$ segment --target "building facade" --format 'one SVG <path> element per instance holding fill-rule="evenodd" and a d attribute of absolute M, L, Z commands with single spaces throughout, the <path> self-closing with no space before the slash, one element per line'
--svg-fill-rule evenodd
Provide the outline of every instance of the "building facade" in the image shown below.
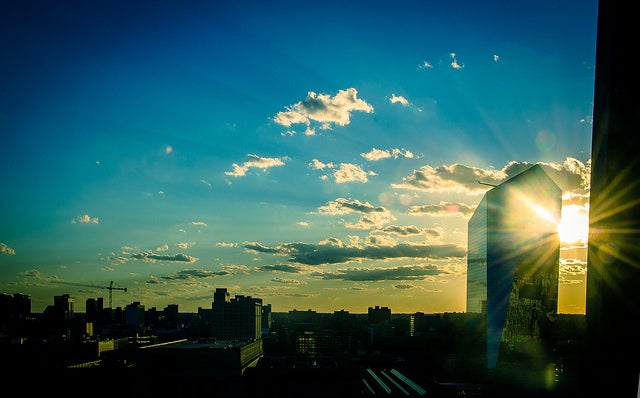
<path fill-rule="evenodd" d="M 262 315 L 263 303 L 262 299 L 243 295 L 236 295 L 232 299 L 226 288 L 216 288 L 212 305 L 212 337 L 219 339 L 259 339 L 262 334 Z"/>
<path fill-rule="evenodd" d="M 539 165 L 535 165 L 487 191 L 468 223 L 467 298 L 467 312 L 486 314 L 487 367 L 508 366 L 511 359 L 544 355 L 547 348 L 547 340 L 557 313 L 558 285 L 560 243 L 557 227 L 561 215 L 562 191 Z"/>

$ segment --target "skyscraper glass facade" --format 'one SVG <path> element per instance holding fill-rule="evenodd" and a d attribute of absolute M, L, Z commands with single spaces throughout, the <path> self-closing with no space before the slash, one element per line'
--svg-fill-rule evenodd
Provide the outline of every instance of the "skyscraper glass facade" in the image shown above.
<path fill-rule="evenodd" d="M 487 350 L 487 367 L 493 368 L 515 356 L 543 355 L 546 350 L 546 342 L 557 313 L 559 254 L 560 243 L 557 227 L 561 215 L 562 191 L 539 165 L 535 165 L 492 188 L 486 193 L 469 222 L 468 228 L 467 312 L 477 312 L 486 314 Z"/>

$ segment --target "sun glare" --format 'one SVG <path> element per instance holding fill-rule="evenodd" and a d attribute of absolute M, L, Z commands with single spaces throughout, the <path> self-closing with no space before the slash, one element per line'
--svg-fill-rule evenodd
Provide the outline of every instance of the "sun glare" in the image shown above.
<path fill-rule="evenodd" d="M 579 206 L 577 205 L 569 205 L 562 208 L 561 220 L 558 226 L 558 231 L 561 243 L 585 245 L 587 243 L 588 237 L 589 222 L 588 213 L 588 207 Z"/>

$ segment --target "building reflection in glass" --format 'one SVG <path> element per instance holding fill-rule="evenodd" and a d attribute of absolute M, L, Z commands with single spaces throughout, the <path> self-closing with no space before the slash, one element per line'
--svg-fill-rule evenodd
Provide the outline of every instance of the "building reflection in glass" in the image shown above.
<path fill-rule="evenodd" d="M 517 362 L 545 361 L 549 346 L 548 341 L 552 326 L 557 314 L 558 282 L 560 243 L 557 228 L 561 213 L 562 191 L 539 165 L 535 165 L 487 191 L 470 220 L 468 227 L 467 311 L 486 314 L 487 368 L 508 367 Z"/>

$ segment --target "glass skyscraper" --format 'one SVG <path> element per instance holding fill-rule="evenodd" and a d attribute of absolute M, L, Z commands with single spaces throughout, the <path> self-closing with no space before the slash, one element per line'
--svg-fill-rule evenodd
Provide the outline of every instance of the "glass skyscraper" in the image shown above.
<path fill-rule="evenodd" d="M 486 313 L 487 367 L 494 368 L 502 363 L 507 366 L 513 358 L 538 358 L 546 354 L 548 334 L 557 314 L 558 280 L 560 244 L 557 226 L 561 215 L 562 191 L 539 165 L 535 165 L 487 191 L 468 223 L 467 298 L 467 312 Z"/>

